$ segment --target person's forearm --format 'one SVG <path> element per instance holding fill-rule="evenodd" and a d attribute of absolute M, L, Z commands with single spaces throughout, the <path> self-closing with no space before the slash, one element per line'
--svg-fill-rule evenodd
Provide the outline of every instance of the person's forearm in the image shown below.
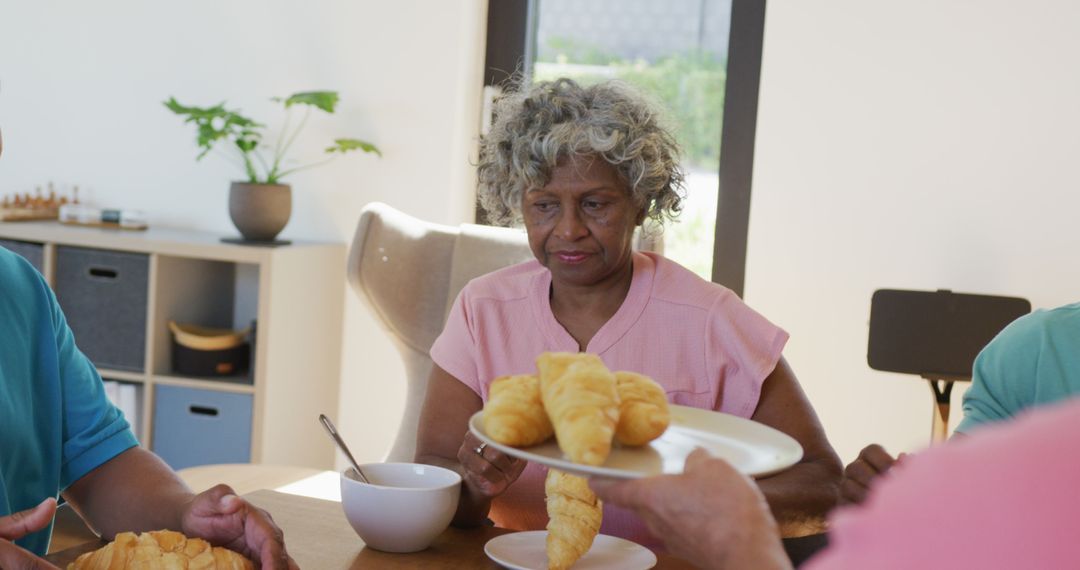
<path fill-rule="evenodd" d="M 804 461 L 779 474 L 756 481 L 768 503 L 779 527 L 781 536 L 785 538 L 797 537 L 820 533 L 826 531 L 826 515 L 837 504 L 839 484 L 842 476 L 840 462 L 827 459 L 813 461 Z"/>
<path fill-rule="evenodd" d="M 490 508 L 490 499 L 478 494 L 470 488 L 461 465 L 458 461 L 432 455 L 421 455 L 416 458 L 417 462 L 446 468 L 454 471 L 462 476 L 461 491 L 457 510 L 451 524 L 457 527 L 473 527 L 481 525 L 486 521 Z"/>
<path fill-rule="evenodd" d="M 165 529 L 180 530 L 183 509 L 193 499 L 193 493 L 159 457 L 141 448 L 131 448 L 95 469 L 71 485 L 63 494 L 89 525 L 106 539 L 112 539 L 117 532 Z"/>

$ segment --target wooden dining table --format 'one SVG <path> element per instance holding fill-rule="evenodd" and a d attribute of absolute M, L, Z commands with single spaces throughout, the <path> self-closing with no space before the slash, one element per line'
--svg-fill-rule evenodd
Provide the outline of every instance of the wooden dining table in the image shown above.
<path fill-rule="evenodd" d="M 270 512 L 284 532 L 287 550 L 301 568 L 322 570 L 443 568 L 480 569 L 501 567 L 486 557 L 484 546 L 490 539 L 515 531 L 491 526 L 466 529 L 450 527 L 439 536 L 429 548 L 420 552 L 404 554 L 386 553 L 367 547 L 346 520 L 340 502 L 265 489 L 243 494 L 251 503 Z M 98 548 L 105 543 L 93 541 L 50 554 L 46 559 L 62 568 L 82 554 Z M 663 553 L 658 553 L 657 569 L 674 569 L 693 568 L 689 563 Z"/>

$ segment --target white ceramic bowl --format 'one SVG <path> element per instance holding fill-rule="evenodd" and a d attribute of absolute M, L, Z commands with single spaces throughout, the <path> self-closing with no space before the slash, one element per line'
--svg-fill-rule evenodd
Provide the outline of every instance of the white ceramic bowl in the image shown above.
<path fill-rule="evenodd" d="M 348 521 L 367 546 L 387 552 L 415 552 L 427 548 L 436 537 L 447 528 L 455 513 L 459 499 L 461 476 L 455 472 L 441 467 L 410 463 L 374 463 L 360 466 L 370 485 L 353 478 L 353 469 L 346 469 L 340 476 L 342 505 Z"/>

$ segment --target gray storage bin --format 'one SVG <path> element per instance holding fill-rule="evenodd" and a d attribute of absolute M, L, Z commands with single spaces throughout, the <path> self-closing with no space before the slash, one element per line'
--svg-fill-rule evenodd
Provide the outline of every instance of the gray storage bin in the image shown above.
<path fill-rule="evenodd" d="M 129 253 L 60 246 L 56 250 L 55 292 L 79 347 L 97 367 L 142 372 L 145 362 L 149 260 L 146 254 Z"/>
<path fill-rule="evenodd" d="M 175 470 L 198 465 L 224 463 L 246 463 L 250 461 L 253 395 L 222 392 L 210 390 L 158 385 L 155 389 L 152 449 Z"/>
<path fill-rule="evenodd" d="M 0 239 L 0 246 L 20 255 L 29 261 L 40 273 L 44 273 L 44 244 L 4 239 Z"/>

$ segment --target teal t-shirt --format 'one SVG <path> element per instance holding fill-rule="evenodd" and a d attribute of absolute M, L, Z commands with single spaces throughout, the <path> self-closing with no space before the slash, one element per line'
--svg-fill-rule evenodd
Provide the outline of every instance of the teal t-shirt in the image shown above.
<path fill-rule="evenodd" d="M 0 516 L 34 507 L 47 497 L 56 497 L 71 484 L 89 472 L 137 443 L 121 413 L 107 399 L 101 379 L 95 368 L 79 350 L 54 295 L 38 272 L 23 258 L 0 246 Z M 46 554 L 52 529 L 48 528 L 18 540 L 17 544 L 38 555 Z"/>
<path fill-rule="evenodd" d="M 1080 393 L 1080 302 L 1052 309 L 1037 311 L 1016 320 L 1000 332 L 977 356 L 973 369 L 973 383 L 963 397 L 964 418 L 955 431 L 966 434 L 981 425 L 1007 419 L 1027 408 L 1059 401 Z"/>

